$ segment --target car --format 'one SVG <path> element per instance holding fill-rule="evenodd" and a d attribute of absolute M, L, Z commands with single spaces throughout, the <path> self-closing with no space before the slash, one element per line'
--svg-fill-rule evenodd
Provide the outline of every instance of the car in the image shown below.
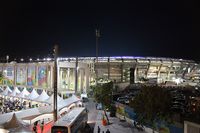
<path fill-rule="evenodd" d="M 97 111 L 98 110 L 102 110 L 103 108 L 101 103 L 97 103 L 96 106 Z"/>
<path fill-rule="evenodd" d="M 119 102 L 123 104 L 129 104 L 129 99 L 126 97 L 118 97 L 117 100 L 117 102 Z"/>

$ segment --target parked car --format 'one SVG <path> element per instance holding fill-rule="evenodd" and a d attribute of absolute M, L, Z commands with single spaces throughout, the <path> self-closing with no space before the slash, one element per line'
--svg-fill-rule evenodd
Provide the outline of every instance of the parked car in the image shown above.
<path fill-rule="evenodd" d="M 117 102 L 119 102 L 123 104 L 129 104 L 129 99 L 126 97 L 118 97 Z"/>
<path fill-rule="evenodd" d="M 103 108 L 101 103 L 97 103 L 96 108 L 98 110 L 102 110 Z"/>

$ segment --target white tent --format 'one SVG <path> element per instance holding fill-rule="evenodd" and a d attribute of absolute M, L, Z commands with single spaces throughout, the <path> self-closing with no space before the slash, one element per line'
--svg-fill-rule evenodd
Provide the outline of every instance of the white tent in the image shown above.
<path fill-rule="evenodd" d="M 18 87 L 15 87 L 13 91 L 11 91 L 13 92 L 9 94 L 9 96 L 13 96 L 14 97 L 21 92 L 19 91 Z"/>
<path fill-rule="evenodd" d="M 60 105 L 58 103 L 58 107 L 61 108 L 67 106 L 68 106 L 73 103 L 75 103 L 80 101 L 82 100 L 77 97 L 78 96 L 73 95 L 72 96 L 64 100 L 63 101 Z"/>
<path fill-rule="evenodd" d="M 49 104 L 53 104 L 54 94 L 52 94 L 45 102 Z M 61 103 L 63 103 L 63 99 L 58 95 L 57 96 L 57 100 L 58 104 Z"/>
<path fill-rule="evenodd" d="M 33 100 L 37 101 L 42 102 L 43 102 L 49 98 L 49 97 L 45 91 L 44 89 L 40 95 L 38 95 L 40 96 Z"/>
<path fill-rule="evenodd" d="M 0 88 L 0 92 L 3 92 L 3 90 L 1 86 Z"/>
<path fill-rule="evenodd" d="M 7 86 L 5 90 L 1 93 L 1 95 L 5 95 L 6 96 L 13 91 L 8 87 L 10 86 Z"/>
<path fill-rule="evenodd" d="M 68 103 L 80 101 L 81 99 L 80 100 L 77 96 L 73 95 L 72 96 L 64 100 L 65 103 Z"/>
<path fill-rule="evenodd" d="M 25 87 L 22 92 L 18 95 L 16 96 L 20 98 L 25 98 L 30 94 Z"/>
<path fill-rule="evenodd" d="M 20 120 L 17 118 L 15 113 L 14 113 L 11 119 L 12 120 L 10 120 L 3 125 L 5 129 L 10 129 L 22 127 L 26 126 L 27 124 L 21 120 Z"/>
<path fill-rule="evenodd" d="M 26 97 L 26 99 L 32 100 L 37 98 L 39 96 L 37 92 L 36 93 L 35 89 L 33 89 L 29 96 Z"/>

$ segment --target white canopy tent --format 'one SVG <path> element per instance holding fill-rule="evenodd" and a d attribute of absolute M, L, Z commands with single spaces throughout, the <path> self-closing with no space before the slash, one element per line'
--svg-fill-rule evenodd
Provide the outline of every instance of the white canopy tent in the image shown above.
<path fill-rule="evenodd" d="M 16 96 L 20 98 L 25 98 L 29 95 L 31 94 L 27 91 L 27 89 L 25 87 L 21 93 Z"/>
<path fill-rule="evenodd" d="M 6 129 L 10 129 L 22 127 L 26 126 L 27 124 L 21 120 L 18 119 L 15 113 L 14 113 L 11 119 L 2 126 Z"/>
<path fill-rule="evenodd" d="M 54 94 L 52 94 L 45 102 L 49 104 L 53 104 Z M 63 103 L 63 99 L 58 95 L 57 96 L 57 100 L 58 104 L 61 103 Z"/>
<path fill-rule="evenodd" d="M 10 93 L 12 93 L 12 91 L 8 85 L 5 90 L 1 93 L 0 94 L 6 96 Z"/>
<path fill-rule="evenodd" d="M 64 100 L 64 103 L 67 104 L 73 102 L 77 102 L 81 100 L 81 98 L 80 100 L 77 96 L 73 95 L 72 96 Z"/>
<path fill-rule="evenodd" d="M 21 92 L 19 90 L 18 87 L 15 87 L 13 91 L 8 95 L 14 97 L 15 97 L 15 96 Z"/>
<path fill-rule="evenodd" d="M 39 96 L 37 92 L 36 92 L 34 88 L 31 93 L 29 93 L 31 94 L 27 96 L 26 99 L 30 100 L 34 100 L 35 99 Z"/>
<path fill-rule="evenodd" d="M 0 88 L 0 92 L 3 92 L 3 90 L 1 86 Z"/>
<path fill-rule="evenodd" d="M 78 96 L 73 95 L 72 96 L 64 100 L 63 101 L 63 102 L 59 104 L 58 102 L 58 107 L 59 109 L 70 105 L 70 104 L 75 103 L 80 101 L 82 100 L 77 97 Z"/>
<path fill-rule="evenodd" d="M 41 94 L 35 99 L 34 100 L 34 101 L 45 102 L 49 97 L 45 91 L 44 89 Z"/>

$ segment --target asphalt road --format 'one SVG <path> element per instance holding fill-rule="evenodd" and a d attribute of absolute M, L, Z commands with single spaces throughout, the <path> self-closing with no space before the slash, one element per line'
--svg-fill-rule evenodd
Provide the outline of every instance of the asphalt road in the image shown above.
<path fill-rule="evenodd" d="M 85 107 L 87 108 L 89 112 L 88 113 L 88 123 L 92 129 L 94 128 L 96 121 L 98 113 L 98 110 L 96 110 L 95 103 L 94 101 L 93 103 L 93 99 L 89 98 L 89 101 L 84 103 Z"/>

